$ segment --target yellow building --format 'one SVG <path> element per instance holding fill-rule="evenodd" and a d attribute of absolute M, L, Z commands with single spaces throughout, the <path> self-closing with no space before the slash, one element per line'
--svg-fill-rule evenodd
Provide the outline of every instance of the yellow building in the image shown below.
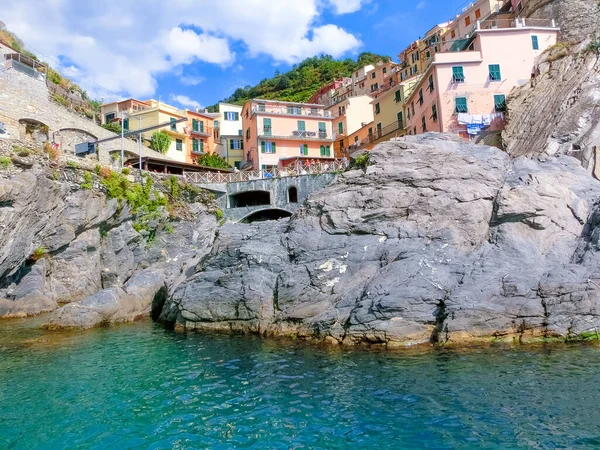
<path fill-rule="evenodd" d="M 395 136 L 406 134 L 406 117 L 404 117 L 404 109 L 406 100 L 411 94 L 421 77 L 417 76 L 405 81 L 397 83 L 371 101 L 373 110 L 374 122 L 373 142 L 380 142 Z"/>
<path fill-rule="evenodd" d="M 172 106 L 153 100 L 141 101 L 130 99 L 125 101 L 106 104 L 101 106 L 102 123 L 104 124 L 115 121 L 121 123 L 121 114 L 125 113 L 123 124 L 124 131 L 133 131 L 150 127 L 165 123 L 169 124 L 158 130 L 153 130 L 142 133 L 143 139 L 149 142 L 153 133 L 157 131 L 163 131 L 169 134 L 171 138 L 171 146 L 164 155 L 176 161 L 191 163 L 192 161 L 187 130 L 187 122 L 176 123 L 181 119 L 186 119 L 185 113 Z"/>

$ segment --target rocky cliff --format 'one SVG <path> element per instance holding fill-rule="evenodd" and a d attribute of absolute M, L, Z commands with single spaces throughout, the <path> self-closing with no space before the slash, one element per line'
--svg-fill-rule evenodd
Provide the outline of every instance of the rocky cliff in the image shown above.
<path fill-rule="evenodd" d="M 525 3 L 524 15 L 534 19 L 545 18 L 555 19 L 561 30 L 559 43 L 540 57 L 531 84 L 514 90 L 508 100 L 507 126 L 502 136 L 507 152 L 514 156 L 548 154 L 565 154 L 573 156 L 580 160 L 585 168 L 600 177 L 600 167 L 596 170 L 597 150 L 600 140 L 600 110 L 599 106 L 600 92 L 600 63 L 599 59 L 600 19 L 600 4 L 594 0 L 531 0 Z"/>
<path fill-rule="evenodd" d="M 166 201 L 151 214 L 149 221 L 141 226 L 140 215 L 124 198 L 111 198 L 101 180 L 93 171 L 46 162 L 43 155 L 34 149 L 19 150 L 30 155 L 25 159 L 12 154 L 13 162 L 0 172 L 0 317 L 22 317 L 56 310 L 48 326 L 86 328 L 105 323 L 129 320 L 149 314 L 153 300 L 159 306 L 170 288 L 175 285 L 195 261 L 210 249 L 217 224 L 215 216 L 204 203 L 196 203 L 183 205 L 185 220 L 169 214 L 167 209 L 174 206 L 172 201 Z M 149 196 L 168 196 L 153 188 Z M 124 183 L 125 177 L 113 175 L 115 182 Z"/>
<path fill-rule="evenodd" d="M 210 254 L 198 265 L 198 272 L 182 283 L 166 301 L 159 320 L 180 328 L 253 332 L 269 335 L 294 335 L 350 344 L 362 343 L 410 344 L 428 342 L 461 342 L 480 339 L 515 337 L 524 340 L 545 336 L 572 336 L 593 331 L 600 325 L 598 236 L 600 184 L 588 175 L 577 160 L 566 156 L 511 160 L 507 154 L 495 148 L 473 145 L 448 135 L 428 134 L 380 144 L 370 154 L 370 166 L 344 173 L 333 184 L 309 198 L 300 212 L 288 220 L 245 225 L 226 225 L 220 229 Z"/>

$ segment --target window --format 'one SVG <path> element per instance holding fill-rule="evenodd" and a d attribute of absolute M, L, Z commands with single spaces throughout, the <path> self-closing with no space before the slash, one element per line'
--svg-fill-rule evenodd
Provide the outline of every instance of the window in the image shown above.
<path fill-rule="evenodd" d="M 219 122 L 218 120 L 214 120 L 214 128 L 217 129 L 219 128 Z"/>
<path fill-rule="evenodd" d="M 382 70 L 382 73 L 385 75 L 387 72 L 387 68 L 384 67 Z"/>
<path fill-rule="evenodd" d="M 451 33 L 451 38 L 454 39 L 456 38 L 456 34 L 455 30 L 452 30 Z"/>
<path fill-rule="evenodd" d="M 358 140 L 358 136 L 355 136 L 354 139 L 354 143 L 357 144 L 359 139 Z"/>
<path fill-rule="evenodd" d="M 308 154 L 308 145 L 306 144 L 300 144 L 300 155 L 307 156 Z"/>
<path fill-rule="evenodd" d="M 200 133 L 204 133 L 205 132 L 204 127 L 204 121 L 199 121 L 199 129 Z"/>
<path fill-rule="evenodd" d="M 298 126 L 298 131 L 299 131 L 303 132 L 307 130 L 305 130 L 305 121 L 299 121 L 297 122 Z"/>
<path fill-rule="evenodd" d="M 380 114 L 381 110 L 380 112 L 380 103 L 376 103 L 375 106 L 375 114 Z"/>
<path fill-rule="evenodd" d="M 427 131 L 426 120 L 425 116 L 422 116 L 422 131 L 423 133 Z"/>
<path fill-rule="evenodd" d="M 114 113 L 110 113 L 105 115 L 105 121 L 106 123 L 110 123 L 112 121 L 116 118 L 116 114 Z"/>
<path fill-rule="evenodd" d="M 411 110 L 412 110 L 411 112 L 413 117 L 415 115 L 415 111 L 414 102 L 415 101 L 411 102 Z"/>
<path fill-rule="evenodd" d="M 325 122 L 320 122 L 318 123 L 319 137 L 322 138 L 323 138 L 327 136 L 326 126 Z"/>
<path fill-rule="evenodd" d="M 374 70 L 371 74 L 371 79 L 375 79 L 376 78 L 376 74 Z"/>
<path fill-rule="evenodd" d="M 378 83 L 374 83 L 376 84 L 372 84 L 371 87 L 371 92 L 373 92 L 377 90 L 378 88 Z"/>
<path fill-rule="evenodd" d="M 330 147 L 328 146 L 320 146 L 320 156 L 329 156 L 330 154 Z"/>
<path fill-rule="evenodd" d="M 539 43 L 538 36 L 534 35 L 532 35 L 532 46 L 534 50 L 539 50 Z"/>
<path fill-rule="evenodd" d="M 430 51 L 428 50 L 427 49 L 426 55 L 426 59 L 430 59 L 431 55 Z"/>
<path fill-rule="evenodd" d="M 287 114 L 294 115 L 300 115 L 302 114 L 302 110 L 300 107 L 296 107 L 288 106 L 287 109 Z"/>
<path fill-rule="evenodd" d="M 416 127 L 414 127 L 413 132 L 414 136 L 415 135 L 417 134 L 417 130 Z"/>
<path fill-rule="evenodd" d="M 496 64 L 493 64 L 489 65 L 489 77 L 490 81 L 501 81 L 501 76 L 500 65 Z"/>
<path fill-rule="evenodd" d="M 401 102 L 401 91 L 400 89 L 395 92 L 395 102 L 397 103 Z"/>
<path fill-rule="evenodd" d="M 241 162 L 242 161 L 235 161 L 234 163 L 234 167 L 238 169 L 240 168 Z"/>
<path fill-rule="evenodd" d="M 183 151 L 183 141 L 180 139 L 176 139 L 176 150 L 181 151 Z"/>
<path fill-rule="evenodd" d="M 193 131 L 198 131 L 198 120 L 194 119 L 192 121 L 192 127 Z"/>
<path fill-rule="evenodd" d="M 261 112 L 265 112 L 266 110 L 266 105 L 263 103 L 259 103 L 258 106 L 258 111 Z"/>
<path fill-rule="evenodd" d="M 230 139 L 229 142 L 229 148 L 232 150 L 243 150 L 243 141 L 240 139 Z"/>
<path fill-rule="evenodd" d="M 263 134 L 269 136 L 272 134 L 271 119 L 269 118 L 265 118 L 263 122 Z"/>
<path fill-rule="evenodd" d="M 382 124 L 380 123 L 378 123 L 376 127 L 377 129 L 377 137 L 381 137 L 382 133 Z"/>
<path fill-rule="evenodd" d="M 370 136 L 372 136 L 373 132 L 373 130 L 371 126 L 368 130 L 369 137 Z"/>
<path fill-rule="evenodd" d="M 196 152 L 195 153 L 199 152 L 199 148 L 198 141 L 197 139 L 193 139 L 192 142 L 192 152 Z"/>
<path fill-rule="evenodd" d="M 468 111 L 467 101 L 466 97 L 457 97 L 456 99 L 455 97 L 456 112 L 459 113 L 467 113 Z"/>
<path fill-rule="evenodd" d="M 250 138 L 250 129 L 249 127 L 246 131 L 246 140 L 249 140 Z"/>
<path fill-rule="evenodd" d="M 343 122 L 339 122 L 338 125 L 338 130 L 339 134 L 343 134 L 344 131 Z"/>
<path fill-rule="evenodd" d="M 241 130 L 238 130 L 238 134 L 239 136 L 243 136 L 243 130 L 239 129 Z"/>
<path fill-rule="evenodd" d="M 237 112 L 225 112 L 224 115 L 224 120 L 229 121 L 238 121 L 239 119 L 239 113 Z"/>
<path fill-rule="evenodd" d="M 262 141 L 261 144 L 261 152 L 264 153 L 276 153 L 276 143 L 274 142 L 270 142 Z"/>
<path fill-rule="evenodd" d="M 318 113 L 318 109 L 316 108 L 311 108 L 310 114 L 313 115 L 317 115 Z"/>
<path fill-rule="evenodd" d="M 497 94 L 499 95 L 494 95 L 494 103 L 495 111 L 498 112 L 505 112 L 506 110 L 506 99 L 505 95 L 501 94 Z"/>
<path fill-rule="evenodd" d="M 432 106 L 432 118 L 433 122 L 437 122 L 438 120 L 437 106 L 438 105 L 434 104 Z"/>
<path fill-rule="evenodd" d="M 434 90 L 434 80 L 433 75 L 430 75 L 429 78 L 428 90 L 431 92 L 435 91 Z"/>
<path fill-rule="evenodd" d="M 465 19 L 465 26 L 469 27 L 471 23 L 471 19 L 470 16 L 467 16 Z"/>
<path fill-rule="evenodd" d="M 453 76 L 453 82 L 456 83 L 464 83 L 465 81 L 465 77 L 464 73 L 463 66 L 454 66 L 453 68 L 452 66 Z"/>
<path fill-rule="evenodd" d="M 479 9 L 478 8 L 475 12 L 475 17 L 476 19 L 480 19 L 481 17 L 481 10 Z"/>
<path fill-rule="evenodd" d="M 421 106 L 423 105 L 424 101 L 423 95 L 423 91 L 421 88 L 419 91 L 419 96 L 418 101 Z"/>
<path fill-rule="evenodd" d="M 123 124 L 123 130 L 125 131 L 129 131 L 129 119 L 124 119 Z"/>
<path fill-rule="evenodd" d="M 402 112 L 398 112 L 397 115 L 398 126 L 399 128 L 403 128 L 403 114 Z"/>
<path fill-rule="evenodd" d="M 170 130 L 172 131 L 176 131 L 177 129 L 176 124 L 177 120 L 174 118 L 170 118 Z"/>

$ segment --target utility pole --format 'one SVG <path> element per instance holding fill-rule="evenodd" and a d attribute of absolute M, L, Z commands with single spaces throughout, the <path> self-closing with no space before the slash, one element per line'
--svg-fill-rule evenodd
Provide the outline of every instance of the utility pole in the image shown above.
<path fill-rule="evenodd" d="M 121 168 L 125 167 L 124 166 L 124 119 L 125 113 L 123 110 L 121 113 Z"/>

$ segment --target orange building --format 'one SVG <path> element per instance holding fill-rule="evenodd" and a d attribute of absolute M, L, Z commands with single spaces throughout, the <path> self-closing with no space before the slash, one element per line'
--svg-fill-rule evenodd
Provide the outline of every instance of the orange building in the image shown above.
<path fill-rule="evenodd" d="M 198 157 L 208 153 L 213 153 L 215 145 L 214 132 L 214 118 L 207 114 L 189 110 L 185 110 L 185 116 L 189 118 L 185 130 L 189 137 L 189 161 L 192 161 Z"/>
<path fill-rule="evenodd" d="M 255 169 L 267 169 L 280 166 L 287 160 L 330 160 L 334 158 L 334 152 L 332 146 L 335 140 L 335 135 L 332 129 L 332 116 L 322 105 L 297 103 L 255 99 L 247 102 L 244 106 L 242 112 L 242 118 L 244 139 L 245 159 L 252 164 Z"/>

